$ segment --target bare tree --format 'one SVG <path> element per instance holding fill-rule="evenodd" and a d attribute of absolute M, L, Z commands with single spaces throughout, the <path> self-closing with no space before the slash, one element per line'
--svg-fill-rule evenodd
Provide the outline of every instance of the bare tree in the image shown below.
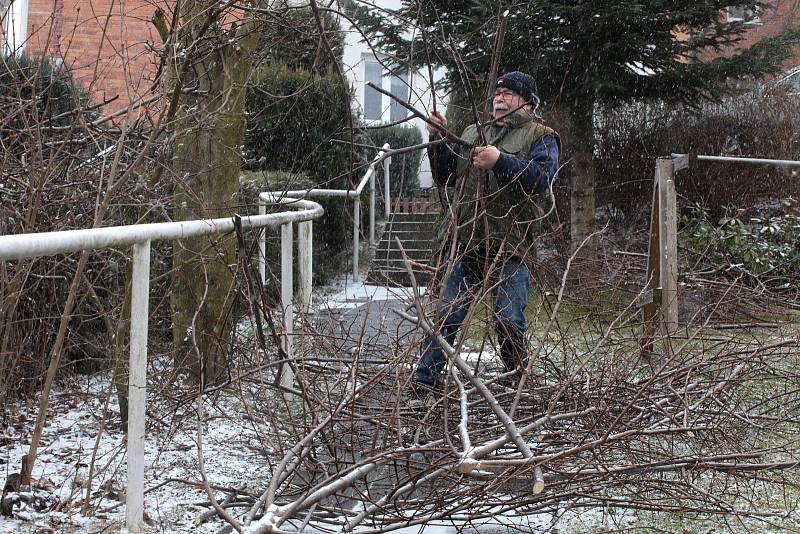
<path fill-rule="evenodd" d="M 251 12 L 242 12 L 234 2 L 195 1 L 178 1 L 170 18 L 176 23 L 168 40 L 171 74 L 169 106 L 175 110 L 172 171 L 177 182 L 176 197 L 179 218 L 188 220 L 228 213 L 236 209 L 241 165 L 241 148 L 245 127 L 244 100 L 246 84 L 254 67 L 254 54 L 259 43 L 259 32 L 264 22 Z M 186 363 L 198 381 L 215 382 L 226 370 L 231 328 L 231 264 L 236 261 L 233 240 L 200 238 L 181 241 L 174 249 L 174 268 L 172 297 L 173 321 L 173 340 L 181 358 L 188 357 Z M 269 2 L 256 2 L 252 7 L 264 8 Z"/>

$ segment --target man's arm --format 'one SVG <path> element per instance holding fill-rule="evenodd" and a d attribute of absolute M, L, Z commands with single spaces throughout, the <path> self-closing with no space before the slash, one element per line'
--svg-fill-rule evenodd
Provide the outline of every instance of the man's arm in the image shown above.
<path fill-rule="evenodd" d="M 430 163 L 432 175 L 436 184 L 443 187 L 451 187 L 455 185 L 456 177 L 457 160 L 459 156 L 460 147 L 457 143 L 452 145 L 443 142 L 437 145 L 428 147 L 428 156 Z"/>
<path fill-rule="evenodd" d="M 457 160 L 459 156 L 460 147 L 456 144 L 450 145 L 445 142 L 436 145 L 428 146 L 427 152 L 433 178 L 436 184 L 441 187 L 451 187 L 455 185 L 456 177 Z M 433 141 L 441 138 L 442 134 L 440 130 L 435 127 L 433 123 L 437 123 L 443 126 L 447 126 L 447 121 L 444 115 L 437 111 L 433 111 L 429 117 L 430 122 L 426 124 L 426 128 L 429 134 L 429 140 Z"/>
<path fill-rule="evenodd" d="M 548 190 L 558 169 L 560 155 L 558 145 L 554 136 L 548 135 L 532 145 L 531 151 L 527 160 L 518 158 L 501 152 L 492 170 L 500 182 L 507 182 L 517 178 L 525 193 L 543 193 Z"/>

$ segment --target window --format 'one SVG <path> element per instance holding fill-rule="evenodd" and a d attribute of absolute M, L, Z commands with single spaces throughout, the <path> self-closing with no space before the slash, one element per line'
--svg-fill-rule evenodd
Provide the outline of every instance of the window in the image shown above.
<path fill-rule="evenodd" d="M 10 4 L 0 15 L 4 16 L 3 23 L 3 52 L 6 54 L 19 54 L 23 52 L 27 34 L 28 4 L 28 0 L 13 0 Z M 7 4 L 3 1 L 2 4 Z"/>
<path fill-rule="evenodd" d="M 747 23 L 758 23 L 759 21 L 758 13 L 755 9 L 744 7 L 727 7 L 727 18 L 729 22 L 740 21 Z"/>
<path fill-rule="evenodd" d="M 408 102 L 410 93 L 408 83 L 408 73 L 403 73 L 398 76 L 394 74 L 391 78 L 391 94 L 401 99 L 405 102 Z M 390 106 L 390 121 L 393 122 L 405 119 L 408 115 L 408 110 L 398 102 L 396 100 L 392 99 Z"/>
<path fill-rule="evenodd" d="M 382 87 L 382 66 L 376 59 L 365 59 L 364 63 L 365 69 L 364 109 L 364 120 L 380 120 L 382 112 L 382 94 L 370 87 L 365 85 L 368 81 L 379 87 Z"/>

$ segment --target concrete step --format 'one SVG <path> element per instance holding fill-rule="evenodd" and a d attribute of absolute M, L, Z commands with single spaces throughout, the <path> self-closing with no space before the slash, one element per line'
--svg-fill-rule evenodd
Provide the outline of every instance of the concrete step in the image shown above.
<path fill-rule="evenodd" d="M 397 236 L 401 244 L 404 249 L 427 250 L 433 250 L 436 244 L 436 241 L 431 239 L 420 239 L 412 238 L 414 239 L 405 238 L 401 236 Z M 376 246 L 376 251 L 382 251 L 398 249 L 398 245 L 393 236 L 390 236 L 392 240 L 381 240 Z"/>
<path fill-rule="evenodd" d="M 405 263 L 403 259 L 398 257 L 399 258 L 376 258 L 373 262 L 373 266 L 379 267 L 385 269 L 405 270 Z M 409 256 L 411 260 L 422 265 L 428 265 L 430 262 L 430 258 L 415 257 Z"/>
<path fill-rule="evenodd" d="M 436 243 L 436 240 L 428 238 L 423 239 L 409 238 L 403 236 L 393 236 L 386 236 L 387 239 L 379 241 L 376 247 L 376 251 L 381 251 L 394 250 L 399 248 L 397 240 L 404 249 L 423 250 L 431 251 Z"/>
<path fill-rule="evenodd" d="M 395 246 L 395 247 L 387 249 L 385 248 L 375 250 L 374 261 L 376 264 L 384 261 L 387 259 L 402 259 L 403 255 L 400 249 Z M 411 258 L 417 260 L 429 260 L 432 255 L 432 251 L 430 247 L 426 248 L 416 248 L 406 247 L 404 243 L 405 253 Z"/>
<path fill-rule="evenodd" d="M 436 232 L 436 221 L 415 221 L 393 220 L 385 225 L 386 230 L 390 230 L 393 232 L 417 232 L 421 231 L 427 233 Z"/>
<path fill-rule="evenodd" d="M 436 222 L 439 217 L 439 213 L 396 213 L 391 215 L 392 220 L 400 222 Z"/>
<path fill-rule="evenodd" d="M 397 213 L 392 218 L 384 227 L 384 234 L 375 251 L 372 264 L 367 278 L 370 282 L 383 285 L 409 286 L 411 281 L 402 258 L 402 254 L 395 240 L 396 237 L 401 241 L 403 248 L 410 259 L 425 266 L 430 262 L 436 235 L 438 215 L 434 213 L 415 213 L 411 214 Z M 415 275 L 418 284 L 426 285 L 431 279 L 429 271 L 414 269 Z"/>
<path fill-rule="evenodd" d="M 429 236 L 423 238 L 419 238 L 411 236 L 407 236 L 395 234 L 385 235 L 383 239 L 376 244 L 376 250 L 389 250 L 398 248 L 397 239 L 405 249 L 427 250 L 431 250 L 436 241 Z"/>

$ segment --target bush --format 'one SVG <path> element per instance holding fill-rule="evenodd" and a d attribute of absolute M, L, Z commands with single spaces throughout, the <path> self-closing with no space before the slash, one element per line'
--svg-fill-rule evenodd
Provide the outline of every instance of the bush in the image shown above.
<path fill-rule="evenodd" d="M 66 67 L 53 65 L 50 59 L 9 56 L 0 61 L 0 135 L 3 140 L 4 156 L 0 162 L 0 235 L 85 228 L 91 224 L 97 208 L 98 187 L 107 187 L 98 161 L 86 164 L 96 149 L 95 145 L 86 146 L 86 137 L 102 143 L 104 133 L 84 127 L 94 117 L 86 111 L 87 98 Z M 4 262 L 0 269 L 0 361 L 0 398 L 5 400 L 19 394 L 29 394 L 37 388 L 45 369 L 77 261 L 77 254 Z M 113 354 L 104 318 L 116 316 L 125 281 L 123 264 L 128 260 L 119 252 L 104 251 L 91 253 L 79 294 L 78 308 L 72 317 L 65 344 L 62 362 L 74 370 L 91 371 L 106 363 Z M 129 186 L 118 188 L 115 199 L 121 207 L 134 205 Z"/>
<path fill-rule="evenodd" d="M 748 209 L 733 209 L 717 221 L 710 218 L 708 212 L 695 205 L 681 219 L 685 229 L 680 235 L 682 248 L 688 251 L 688 262 L 694 269 L 709 272 L 723 272 L 734 278 L 744 274 L 744 282 L 764 289 L 800 291 L 800 217 L 797 212 L 797 200 L 786 198 L 777 203 Z"/>
<path fill-rule="evenodd" d="M 400 197 L 416 197 L 420 195 L 419 171 L 423 149 L 392 156 L 390 168 L 390 194 L 391 198 Z M 380 147 L 388 143 L 392 149 L 397 149 L 422 144 L 422 136 L 418 128 L 411 126 L 396 125 L 389 127 L 364 129 L 365 144 Z M 380 205 L 379 212 L 383 210 L 383 165 L 376 176 L 377 183 L 375 188 L 381 191 L 378 203 Z M 367 150 L 362 157 L 368 161 L 375 158 L 378 148 Z"/>
<path fill-rule="evenodd" d="M 74 119 L 74 115 L 69 113 L 86 107 L 87 97 L 85 93 L 72 78 L 71 74 L 64 65 L 55 66 L 48 58 L 31 58 L 25 55 L 9 55 L 2 58 L 0 68 L 0 132 L 4 140 L 3 149 L 7 156 L 10 151 L 19 156 L 32 149 L 25 136 L 17 134 L 23 131 L 38 128 L 41 136 L 46 140 L 58 134 L 47 127 L 68 126 Z"/>
<path fill-rule="evenodd" d="M 359 177 L 351 174 L 352 163 L 358 163 L 358 154 L 351 153 L 349 142 L 352 138 L 350 126 L 354 121 L 351 109 L 351 92 L 349 87 L 343 87 L 338 75 L 332 72 L 320 75 L 283 66 L 261 67 L 257 77 L 247 93 L 248 124 L 244 142 L 245 152 L 245 168 L 252 171 L 283 171 L 288 177 L 281 187 L 288 189 L 306 187 L 308 183 L 316 187 L 339 189 L 350 188 Z M 352 220 L 350 203 L 341 199 L 320 202 L 326 211 L 324 217 L 315 224 L 314 239 L 315 272 L 320 282 L 341 271 L 350 255 L 350 227 Z"/>
<path fill-rule="evenodd" d="M 69 125 L 73 117 L 67 113 L 86 105 L 87 96 L 73 79 L 68 69 L 63 65 L 54 65 L 52 61 L 46 58 L 31 58 L 25 55 L 11 55 L 3 57 L 0 66 L 0 95 L 4 100 L 19 99 L 19 103 L 30 103 L 33 107 L 26 107 L 26 113 L 18 114 L 15 124 L 26 125 L 25 118 L 34 118 L 48 123 L 53 126 L 64 126 Z M 4 106 L 2 110 L 4 115 L 13 109 Z M 19 110 L 17 106 L 12 110 Z"/>
<path fill-rule="evenodd" d="M 287 9 L 282 15 L 279 23 L 271 24 L 263 34 L 262 50 L 264 54 L 264 64 L 280 64 L 293 68 L 321 72 L 333 66 L 335 62 L 341 63 L 345 44 L 345 34 L 341 30 L 336 15 L 327 11 L 322 14 L 325 30 L 325 37 L 332 50 L 332 54 L 325 46 L 321 46 L 321 37 L 317 20 L 310 7 L 299 8 L 295 5 Z"/>
<path fill-rule="evenodd" d="M 631 104 L 604 111 L 598 115 L 597 182 L 598 205 L 611 204 L 630 213 L 632 208 L 643 207 L 649 212 L 656 157 L 675 153 L 689 153 L 711 155 L 746 156 L 781 159 L 800 159 L 800 108 L 797 97 L 778 94 L 769 95 L 760 90 L 694 109 L 651 104 Z M 676 187 L 684 203 L 701 205 L 715 219 L 722 217 L 726 206 L 750 206 L 762 199 L 797 196 L 800 184 L 787 170 L 737 164 L 697 163 L 678 175 Z"/>

